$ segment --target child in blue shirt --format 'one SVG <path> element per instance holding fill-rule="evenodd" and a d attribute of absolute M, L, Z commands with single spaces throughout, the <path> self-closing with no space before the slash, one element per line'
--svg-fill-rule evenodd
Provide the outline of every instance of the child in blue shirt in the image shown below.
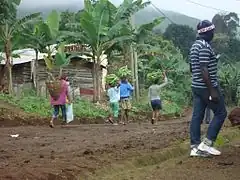
<path fill-rule="evenodd" d="M 131 109 L 131 106 L 130 97 L 134 89 L 133 87 L 128 81 L 126 77 L 123 77 L 120 84 L 120 96 L 121 112 L 121 123 L 126 124 L 125 122 L 128 122 L 129 118 L 128 120 L 129 115 L 128 114 Z"/>

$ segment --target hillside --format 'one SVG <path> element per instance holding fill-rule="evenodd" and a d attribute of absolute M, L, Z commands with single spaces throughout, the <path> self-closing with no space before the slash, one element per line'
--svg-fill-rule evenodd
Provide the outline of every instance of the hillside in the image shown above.
<path fill-rule="evenodd" d="M 170 23 L 171 24 L 170 20 L 174 23 L 178 24 L 187 25 L 195 29 L 197 24 L 200 20 L 192 17 L 187 16 L 183 14 L 171 11 L 161 10 L 164 14 L 166 16 L 170 19 L 168 19 L 166 18 L 162 24 L 158 27 L 161 31 L 164 31 L 167 27 Z M 140 11 L 136 14 L 136 21 L 135 19 L 136 24 L 140 24 L 149 22 L 156 18 L 160 16 L 161 17 L 164 15 L 153 8 L 152 7 L 148 7 Z"/>
<path fill-rule="evenodd" d="M 41 12 L 44 17 L 53 9 L 55 9 L 59 11 L 59 12 L 67 10 L 73 11 L 75 12 L 82 8 L 84 6 L 81 4 L 70 4 L 68 5 L 48 6 L 40 6 L 34 7 L 32 6 L 28 7 L 24 7 L 20 6 L 18 10 L 18 14 L 20 17 L 30 13 L 37 12 Z M 195 29 L 196 25 L 199 21 L 198 19 L 174 12 L 171 11 L 161 10 L 166 16 L 174 22 L 174 23 L 187 25 Z M 164 16 L 161 13 L 151 7 L 148 7 L 143 10 L 137 13 L 136 16 L 135 21 L 136 25 L 147 23 L 158 17 Z M 164 20 L 164 21 L 158 28 L 163 32 L 166 28 L 171 22 L 167 19 Z"/>

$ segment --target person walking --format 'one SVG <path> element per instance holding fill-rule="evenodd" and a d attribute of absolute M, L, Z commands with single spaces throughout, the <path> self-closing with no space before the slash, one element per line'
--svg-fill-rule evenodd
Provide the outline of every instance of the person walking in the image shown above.
<path fill-rule="evenodd" d="M 212 155 L 219 155 L 222 153 L 220 151 L 213 147 L 215 141 L 227 115 L 227 113 L 223 96 L 219 86 L 217 74 L 217 64 L 218 60 L 210 44 L 214 36 L 214 32 L 215 26 L 209 20 L 205 20 L 200 22 L 197 26 L 198 37 L 191 47 L 189 60 L 190 64 L 190 70 L 192 74 L 192 80 L 193 106 L 193 111 L 190 126 L 191 149 L 190 156 L 194 157 L 197 156 L 204 157 L 208 157 Z M 213 120 L 210 122 L 207 133 L 206 137 L 201 143 L 201 123 L 204 117 L 206 107 L 208 107 L 213 111 L 214 115 Z"/>
<path fill-rule="evenodd" d="M 109 103 L 111 111 L 108 121 L 114 125 L 118 125 L 119 111 L 120 92 L 120 87 L 119 89 L 120 83 L 119 81 L 117 85 L 111 84 L 109 84 L 109 89 L 107 90 L 107 94 L 109 98 Z"/>
<path fill-rule="evenodd" d="M 66 115 L 66 107 L 67 101 L 68 99 L 68 103 L 71 104 L 70 98 L 68 90 L 68 85 L 66 81 L 66 77 L 64 76 L 63 76 L 60 78 L 61 82 L 61 91 L 58 99 L 54 99 L 53 97 L 50 97 L 50 102 L 53 108 L 53 113 L 52 118 L 49 125 L 52 129 L 54 126 L 54 120 L 58 119 L 59 111 L 61 109 L 63 121 L 62 120 L 62 125 L 65 125 L 66 123 L 67 118 Z"/>
<path fill-rule="evenodd" d="M 163 76 L 164 74 L 164 81 L 163 83 L 159 85 L 159 79 L 157 78 L 149 88 L 148 92 L 148 96 L 152 109 L 152 116 L 151 123 L 154 124 L 156 120 L 157 122 L 159 119 L 159 115 L 160 111 L 162 108 L 162 104 L 161 100 L 160 95 L 161 88 L 167 85 L 168 84 L 168 80 L 166 75 L 164 71 Z"/>
<path fill-rule="evenodd" d="M 121 113 L 121 119 L 120 123 L 124 125 L 129 122 L 129 113 L 131 109 L 132 106 L 131 105 L 130 97 L 134 89 L 133 87 L 128 81 L 126 77 L 122 77 L 121 79 L 120 88 L 120 97 Z"/>

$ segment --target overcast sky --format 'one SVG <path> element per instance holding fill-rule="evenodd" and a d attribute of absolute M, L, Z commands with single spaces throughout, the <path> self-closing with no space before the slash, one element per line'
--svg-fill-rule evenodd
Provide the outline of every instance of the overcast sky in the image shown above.
<path fill-rule="evenodd" d="M 156 6 L 161 9 L 169 10 L 182 13 L 187 15 L 201 19 L 209 19 L 211 20 L 214 15 L 220 11 L 208 8 L 205 8 L 198 5 L 192 3 L 187 0 L 151 0 L 152 3 Z M 192 1 L 206 6 L 210 6 L 215 8 L 220 9 L 231 12 L 235 12 L 239 14 L 240 17 L 240 0 L 190 0 Z M 78 3 L 82 4 L 84 0 L 22 0 L 22 6 L 28 7 L 31 6 L 42 6 L 55 5 L 59 4 L 64 5 Z M 112 0 L 110 1 L 117 5 L 123 1 L 121 0 Z"/>

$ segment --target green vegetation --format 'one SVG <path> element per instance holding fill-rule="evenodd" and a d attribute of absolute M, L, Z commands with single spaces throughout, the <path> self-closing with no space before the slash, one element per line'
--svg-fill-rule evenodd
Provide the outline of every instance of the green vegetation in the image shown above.
<path fill-rule="evenodd" d="M 52 113 L 52 109 L 48 98 L 36 96 L 36 93 L 33 91 L 26 91 L 18 98 L 15 96 L 0 94 L 0 100 L 3 100 L 22 109 L 25 112 L 30 113 L 44 117 L 50 117 Z M 75 101 L 73 106 L 74 116 L 80 118 L 89 118 L 106 117 L 107 113 L 105 110 L 95 106 L 94 104 L 88 101 L 84 100 L 80 99 L 82 100 L 77 100 Z"/>
<path fill-rule="evenodd" d="M 45 59 L 49 71 L 53 68 L 58 68 L 67 64 L 66 54 L 63 51 L 63 45 L 68 43 L 87 44 L 90 50 L 89 52 L 78 52 L 73 55 L 80 55 L 84 54 L 91 58 L 94 63 L 92 68 L 93 76 L 94 98 L 95 103 L 102 100 L 102 93 L 100 76 L 101 64 L 101 57 L 103 53 L 107 55 L 108 61 L 112 68 L 107 69 L 113 74 L 120 76 L 124 73 L 128 74 L 129 81 L 133 84 L 136 90 L 136 99 L 140 99 L 138 102 L 134 102 L 134 111 L 150 111 L 149 102 L 146 95 L 148 88 L 156 78 L 160 83 L 163 81 L 162 72 L 165 72 L 170 82 L 167 86 L 162 89 L 161 96 L 163 103 L 163 114 L 181 115 L 184 110 L 191 102 L 191 78 L 187 61 L 187 54 L 192 42 L 195 38 L 195 33 L 193 29 L 185 25 L 171 24 L 163 34 L 156 29 L 166 21 L 166 19 L 157 15 L 145 24 L 141 23 L 134 26 L 130 20 L 133 15 L 139 16 L 143 11 L 151 11 L 150 2 L 145 2 L 142 0 L 124 0 L 118 7 L 107 0 L 92 1 L 88 0 L 84 0 L 84 9 L 79 8 L 76 13 L 68 11 L 60 13 L 54 9 L 49 13 L 46 19 L 42 18 L 38 12 L 24 17 L 20 19 L 16 16 L 16 12 L 21 0 L 4 1 L 0 5 L 4 10 L 0 13 L 0 17 L 7 17 L 8 20 L 0 19 L 0 50 L 5 53 L 6 58 L 0 57 L 5 59 L 6 65 L 1 67 L 0 72 L 0 81 L 1 86 L 5 75 L 8 82 L 10 95 L 12 91 L 12 85 L 11 70 L 12 72 L 11 58 L 15 56 L 12 51 L 22 48 L 31 48 L 35 50 L 37 58 L 39 52 L 44 52 L 49 55 Z M 216 15 L 213 19 L 216 25 L 216 35 L 213 44 L 217 54 L 222 53 L 220 60 L 220 72 L 219 70 L 220 83 L 227 98 L 228 104 L 235 104 L 239 102 L 239 97 L 240 75 L 238 72 L 239 63 L 240 42 L 238 38 L 238 31 L 239 19 L 236 13 L 230 13 L 223 15 Z M 38 97 L 34 95 L 25 94 L 18 100 L 13 96 L 8 96 L 0 95 L 7 101 L 18 105 L 26 111 L 35 113 L 46 116 L 50 113 L 49 103 L 47 99 L 42 97 Z M 80 100 L 75 102 L 75 114 L 80 117 L 86 116 L 93 117 L 106 115 L 106 112 L 97 107 L 93 104 Z M 52 58 L 52 51 L 49 46 L 57 43 L 58 51 L 56 58 Z M 125 65 L 132 71 L 121 71 L 120 75 L 116 73 Z M 112 76 L 109 81 L 116 81 L 116 78 Z M 32 77 L 37 82 L 36 77 L 37 71 Z M 143 92 L 140 98 L 138 98 L 138 92 Z M 37 83 L 35 91 L 39 91 Z M 61 67 L 58 72 L 61 74 Z M 41 108 L 45 109 L 40 111 Z"/>
<path fill-rule="evenodd" d="M 18 107 L 27 113 L 38 115 L 43 117 L 47 117 L 51 116 L 52 112 L 52 109 L 49 101 L 50 100 L 45 97 L 36 96 L 36 92 L 32 90 L 28 90 L 30 91 L 24 91 L 21 95 L 20 97 L 4 94 L 0 94 L 0 100 L 2 100 Z M 107 117 L 109 111 L 96 105 L 86 100 L 80 99 L 78 99 L 74 101 L 73 109 L 74 107 L 74 116 L 78 117 L 79 118 L 103 118 Z M 174 102 L 171 102 L 167 100 L 164 100 L 163 103 L 163 114 L 168 115 L 179 115 L 181 114 L 183 109 L 179 105 Z M 140 112 L 147 112 L 151 110 L 150 107 L 149 103 L 147 98 L 142 98 L 140 102 L 133 102 L 133 111 L 132 115 L 135 116 Z"/>
<path fill-rule="evenodd" d="M 163 34 L 165 38 L 172 41 L 176 47 L 178 47 L 181 51 L 184 57 L 187 57 L 189 52 L 189 49 L 194 41 L 195 41 L 196 37 L 196 31 L 193 30 L 195 29 L 188 27 L 190 26 L 184 25 L 170 24 L 167 28 L 164 34 Z"/>
<path fill-rule="evenodd" d="M 149 178 L 149 172 L 154 173 L 160 169 L 164 171 L 167 166 L 176 167 L 176 163 L 178 164 L 182 164 L 183 159 L 185 163 L 188 158 L 189 148 L 188 138 L 187 140 L 181 141 L 178 140 L 173 143 L 171 147 L 170 147 L 155 151 L 147 152 L 143 154 L 139 153 L 133 157 L 129 160 L 119 163 L 111 164 L 111 167 L 108 166 L 98 170 L 91 179 L 99 179 L 100 177 L 106 179 L 114 179 L 119 180 L 124 178 L 127 179 L 134 177 L 134 179 L 142 179 L 146 177 L 146 173 Z M 240 137 L 240 131 L 235 128 L 229 128 L 229 129 L 221 133 L 221 143 L 217 144 L 218 147 L 228 146 L 232 142 Z M 192 164 L 192 159 L 190 163 Z M 177 165 L 181 167 L 183 166 Z"/>

